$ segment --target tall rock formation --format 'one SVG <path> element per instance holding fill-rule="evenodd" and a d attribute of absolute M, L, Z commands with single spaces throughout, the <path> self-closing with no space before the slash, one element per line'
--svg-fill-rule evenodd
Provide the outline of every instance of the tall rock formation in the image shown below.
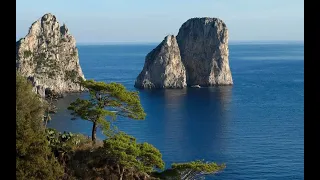
<path fill-rule="evenodd" d="M 64 24 L 60 26 L 55 16 L 49 13 L 48 13 L 32 24 L 27 35 L 16 43 L 16 69 L 24 76 L 31 80 L 37 93 L 44 97 L 46 91 L 55 91 L 56 93 L 75 92 L 80 91 L 80 86 L 76 83 L 80 78 L 85 79 L 79 63 L 78 51 L 76 47 L 76 42 L 73 36 L 69 33 L 68 29 Z"/>
<path fill-rule="evenodd" d="M 232 85 L 233 83 L 231 72 L 229 65 L 228 32 L 226 25 L 222 20 L 215 18 L 209 18 L 191 18 L 182 25 L 176 38 L 177 39 L 178 47 L 176 47 L 176 42 L 171 49 L 169 43 L 162 42 L 158 47 L 148 54 L 142 71 L 137 78 L 135 85 L 138 88 L 178 88 L 185 87 L 185 83 L 184 79 L 186 76 L 186 82 L 188 86 L 193 86 L 198 85 L 202 86 L 225 85 Z M 180 63 L 175 67 L 168 63 L 157 63 L 160 62 L 180 62 L 180 57 L 183 65 Z M 171 82 L 166 84 L 163 76 L 166 74 L 167 82 Z M 175 38 L 171 35 L 171 39 L 175 42 Z M 164 57 L 178 57 L 176 58 L 162 58 Z M 164 73 L 165 70 L 170 73 Z M 179 57 L 177 53 L 181 53 Z M 163 46 L 167 48 L 160 48 Z M 155 64 L 161 64 L 160 66 Z"/>
<path fill-rule="evenodd" d="M 154 49 L 147 55 L 145 59 L 145 63 L 142 72 L 138 76 L 134 86 L 137 88 L 184 88 L 186 85 L 186 77 L 185 68 L 181 60 L 179 48 L 176 39 L 174 35 L 170 35 L 165 37 L 163 41 Z"/>
<path fill-rule="evenodd" d="M 177 40 L 179 45 L 182 60 L 186 68 L 187 76 L 187 84 L 191 86 L 194 85 L 206 86 L 219 85 L 232 85 L 233 82 L 228 59 L 229 54 L 228 45 L 228 30 L 224 22 L 217 18 L 209 18 L 192 18 L 185 22 L 181 27 L 177 36 Z"/>

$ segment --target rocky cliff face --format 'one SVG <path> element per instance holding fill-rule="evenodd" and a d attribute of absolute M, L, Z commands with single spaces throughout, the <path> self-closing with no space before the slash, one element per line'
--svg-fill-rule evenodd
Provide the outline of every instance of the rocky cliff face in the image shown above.
<path fill-rule="evenodd" d="M 163 73 L 165 69 L 170 68 L 170 74 L 179 74 L 179 77 L 186 77 L 186 82 L 188 86 L 200 85 L 201 86 L 226 85 L 232 85 L 233 81 L 229 65 L 228 35 L 228 31 L 226 25 L 222 20 L 215 18 L 192 18 L 185 22 L 181 27 L 177 36 L 178 47 L 174 47 L 174 50 L 168 50 L 164 51 L 165 57 L 173 57 L 170 53 L 174 53 L 174 57 L 181 57 L 183 65 L 180 65 L 174 68 L 172 66 L 168 67 L 170 63 L 164 63 L 159 66 L 153 65 L 153 62 L 160 62 L 162 59 L 163 53 L 157 53 L 163 44 L 162 42 L 155 50 L 148 54 L 143 70 L 137 78 L 136 87 L 149 88 L 165 88 L 169 87 L 174 88 L 179 87 L 185 87 L 180 78 L 170 78 L 170 84 L 174 84 L 175 80 L 181 86 L 161 86 L 159 78 Z M 159 84 L 159 86 L 151 85 L 153 84 Z M 180 51 L 180 56 L 176 55 Z M 169 59 L 165 62 L 170 62 L 170 58 Z M 178 62 L 178 59 L 172 62 Z M 181 67 L 185 66 L 185 70 Z M 140 86 L 138 84 L 146 84 Z M 187 73 L 184 75 L 180 73 Z M 148 58 L 153 60 L 147 60 Z"/>
<path fill-rule="evenodd" d="M 186 68 L 187 74 L 187 84 L 190 85 L 210 86 L 215 85 L 229 85 L 233 84 L 228 58 L 229 54 L 228 45 L 228 32 L 227 28 L 225 24 L 222 20 L 215 18 L 192 18 L 185 22 L 181 27 L 177 36 L 177 40 L 179 45 L 182 60 Z"/>
<path fill-rule="evenodd" d="M 185 68 L 181 60 L 179 48 L 176 39 L 174 35 L 170 35 L 165 37 L 165 39 L 154 49 L 146 56 L 145 63 L 142 72 L 139 74 L 135 83 L 135 87 L 140 88 L 184 88 L 186 85 L 186 77 Z"/>
<path fill-rule="evenodd" d="M 24 76 L 31 80 L 35 88 L 35 91 L 43 97 L 46 91 L 55 91 L 56 93 L 73 92 L 80 91 L 80 86 L 76 83 L 80 78 L 84 78 L 79 62 L 78 51 L 76 47 L 76 42 L 73 36 L 69 34 L 68 29 L 64 24 L 60 26 L 55 16 L 49 13 L 48 13 L 32 24 L 27 35 L 16 43 L 16 69 Z"/>

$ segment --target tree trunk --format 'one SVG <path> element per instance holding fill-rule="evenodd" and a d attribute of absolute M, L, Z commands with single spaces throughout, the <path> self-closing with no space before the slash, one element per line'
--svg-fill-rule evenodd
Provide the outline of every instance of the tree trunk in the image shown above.
<path fill-rule="evenodd" d="M 198 173 L 197 171 L 194 171 L 190 174 L 189 175 L 187 178 L 187 180 L 194 180 Z"/>
<path fill-rule="evenodd" d="M 45 128 L 43 129 L 46 129 L 48 122 L 50 119 L 49 108 L 48 106 L 47 113 L 47 114 L 44 120 L 45 120 L 45 125 L 44 126 Z"/>
<path fill-rule="evenodd" d="M 44 129 L 46 129 L 48 120 L 47 121 L 48 116 L 47 118 L 46 116 Z"/>
<path fill-rule="evenodd" d="M 122 180 L 123 179 L 124 169 L 125 168 L 121 168 L 120 165 L 117 165 L 119 174 L 119 180 Z"/>
<path fill-rule="evenodd" d="M 96 139 L 97 123 L 95 122 L 93 123 L 92 132 L 92 142 L 95 143 Z"/>
<path fill-rule="evenodd" d="M 188 177 L 192 171 L 193 170 L 188 170 L 190 171 L 185 171 L 187 172 L 183 173 L 183 177 L 180 179 L 184 180 L 187 180 L 188 178 Z"/>
<path fill-rule="evenodd" d="M 48 99 L 49 103 L 48 101 L 47 114 L 47 116 L 45 120 L 45 130 L 47 126 L 47 125 L 50 120 L 50 108 L 52 104 L 52 97 L 50 94 L 50 102 Z"/>

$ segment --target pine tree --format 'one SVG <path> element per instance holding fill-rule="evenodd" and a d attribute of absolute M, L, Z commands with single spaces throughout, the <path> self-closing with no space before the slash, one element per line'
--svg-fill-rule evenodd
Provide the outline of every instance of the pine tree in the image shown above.
<path fill-rule="evenodd" d="M 110 123 L 118 116 L 126 117 L 132 119 L 144 119 L 146 115 L 140 103 L 138 92 L 132 92 L 127 90 L 122 84 L 114 83 L 97 82 L 93 80 L 88 80 L 81 83 L 83 87 L 89 90 L 90 95 L 89 99 L 78 99 L 70 104 L 71 105 L 67 108 L 72 111 L 72 115 L 76 117 L 80 117 L 82 120 L 86 120 L 92 122 L 92 141 L 95 142 L 96 138 L 96 134 L 98 126 L 102 127 L 103 131 L 108 131 L 110 128 Z"/>

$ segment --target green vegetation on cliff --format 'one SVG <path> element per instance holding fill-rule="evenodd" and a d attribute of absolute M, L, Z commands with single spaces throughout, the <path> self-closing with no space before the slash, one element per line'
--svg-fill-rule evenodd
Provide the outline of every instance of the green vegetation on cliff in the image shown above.
<path fill-rule="evenodd" d="M 164 163 L 160 151 L 150 144 L 146 143 L 137 143 L 135 138 L 124 133 L 125 132 L 120 132 L 112 137 L 104 140 L 104 145 L 102 149 L 102 153 L 103 158 L 102 159 L 112 164 L 116 164 L 118 169 L 118 174 L 120 178 L 118 179 L 122 180 L 123 174 L 127 171 L 134 171 L 150 173 L 156 168 L 160 169 L 164 169 Z"/>
<path fill-rule="evenodd" d="M 44 112 L 44 107 L 38 96 L 32 92 L 32 87 L 30 83 L 28 83 L 26 79 L 18 75 L 16 77 L 16 173 L 17 179 L 42 179 L 55 180 L 60 178 L 63 174 L 63 169 L 57 161 L 52 152 L 46 139 L 44 126 L 43 125 L 42 120 Z"/>

